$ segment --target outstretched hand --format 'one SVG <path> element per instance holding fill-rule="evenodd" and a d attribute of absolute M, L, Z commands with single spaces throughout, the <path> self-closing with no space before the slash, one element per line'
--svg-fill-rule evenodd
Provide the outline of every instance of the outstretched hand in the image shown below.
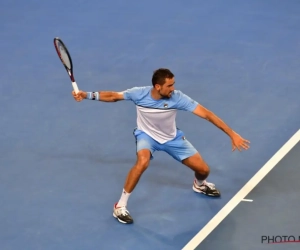
<path fill-rule="evenodd" d="M 246 150 L 250 148 L 249 143 L 250 145 L 250 141 L 247 140 L 243 138 L 238 134 L 234 132 L 232 136 L 231 135 L 232 145 L 232 151 L 235 151 L 237 149 L 240 151 L 244 150 L 242 149 Z"/>

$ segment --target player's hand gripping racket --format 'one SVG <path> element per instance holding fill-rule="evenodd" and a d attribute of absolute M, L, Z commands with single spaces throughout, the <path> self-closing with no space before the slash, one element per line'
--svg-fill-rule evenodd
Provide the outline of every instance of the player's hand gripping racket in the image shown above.
<path fill-rule="evenodd" d="M 73 88 L 76 94 L 80 91 L 79 90 L 76 82 L 74 77 L 73 70 L 73 66 L 71 57 L 69 52 L 67 48 L 60 38 L 56 37 L 55 39 L 54 37 L 54 45 L 58 55 L 66 70 L 71 80 Z"/>

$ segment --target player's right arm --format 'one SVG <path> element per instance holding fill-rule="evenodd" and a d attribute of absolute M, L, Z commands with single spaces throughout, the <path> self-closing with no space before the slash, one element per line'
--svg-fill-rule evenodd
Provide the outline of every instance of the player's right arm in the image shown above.
<path fill-rule="evenodd" d="M 75 100 L 79 102 L 83 100 L 84 99 L 96 100 L 104 102 L 115 102 L 119 101 L 124 100 L 124 97 L 123 92 L 104 91 L 92 92 L 79 91 L 77 94 L 73 91 L 72 94 Z M 94 98 L 96 99 L 93 99 Z"/>
<path fill-rule="evenodd" d="M 83 100 L 83 99 L 94 100 L 105 102 L 115 102 L 123 100 L 130 100 L 134 102 L 135 103 L 146 94 L 148 93 L 149 89 L 148 87 L 135 87 L 128 89 L 121 92 L 106 91 L 90 92 L 80 91 L 76 94 L 73 90 L 72 94 L 75 100 L 79 102 Z"/>

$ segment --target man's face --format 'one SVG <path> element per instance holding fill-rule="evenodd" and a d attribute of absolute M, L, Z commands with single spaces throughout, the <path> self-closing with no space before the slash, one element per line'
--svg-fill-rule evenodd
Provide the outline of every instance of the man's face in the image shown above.
<path fill-rule="evenodd" d="M 172 78 L 167 78 L 165 79 L 165 83 L 162 85 L 156 85 L 158 86 L 157 89 L 162 98 L 170 98 L 175 88 L 174 87 L 175 81 L 174 77 Z"/>

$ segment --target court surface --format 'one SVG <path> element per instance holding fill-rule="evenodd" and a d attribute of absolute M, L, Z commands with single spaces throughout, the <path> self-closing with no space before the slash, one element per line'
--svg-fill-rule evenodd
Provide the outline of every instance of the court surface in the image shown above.
<path fill-rule="evenodd" d="M 299 244 L 261 244 L 261 235 L 296 235 L 300 219 L 295 215 L 298 204 L 296 197 L 299 147 L 297 143 L 275 164 L 270 172 L 250 189 L 246 197 L 236 196 L 245 186 L 279 151 L 299 131 L 300 55 L 300 2 L 295 0 L 209 1 L 196 0 L 110 1 L 71 1 L 1 0 L 0 5 L 1 57 L 0 92 L 0 250 L 50 250 L 139 249 L 247 249 L 251 245 L 258 249 L 296 249 Z M 229 137 L 213 125 L 186 112 L 178 112 L 177 124 L 211 167 L 210 181 L 215 183 L 222 193 L 221 199 L 211 199 L 192 192 L 193 173 L 165 154 L 158 152 L 129 200 L 128 208 L 135 220 L 134 225 L 121 225 L 112 216 L 113 204 L 119 199 L 127 172 L 135 162 L 135 141 L 132 133 L 136 123 L 136 110 L 131 102 L 103 103 L 93 101 L 75 102 L 71 95 L 72 87 L 66 72 L 58 58 L 52 42 L 55 36 L 61 37 L 71 52 L 76 80 L 80 88 L 87 91 L 106 90 L 121 91 L 131 87 L 150 85 L 153 70 L 162 67 L 170 68 L 175 74 L 177 88 L 214 112 L 236 131 L 251 142 L 251 149 L 243 152 L 232 152 Z M 206 230 L 207 236 L 198 237 L 200 230 Z M 218 222 L 208 227 L 217 215 Z M 239 201 L 244 198 L 254 202 Z M 230 210 L 223 211 L 230 204 Z"/>
<path fill-rule="evenodd" d="M 299 249 L 300 239 L 298 220 L 298 198 L 297 191 L 300 187 L 298 179 L 300 172 L 299 164 L 300 156 L 300 129 L 266 164 L 245 186 L 194 238 L 184 249 L 242 249 L 262 249 Z M 234 207 L 239 201 L 238 206 Z M 204 237 L 209 234 L 207 238 Z M 242 197 L 246 198 L 240 199 Z"/>

